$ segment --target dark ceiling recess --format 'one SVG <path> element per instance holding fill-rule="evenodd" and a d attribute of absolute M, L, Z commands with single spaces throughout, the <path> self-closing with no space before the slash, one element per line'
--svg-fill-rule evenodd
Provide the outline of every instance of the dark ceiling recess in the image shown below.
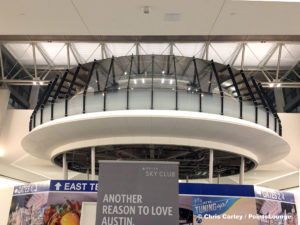
<path fill-rule="evenodd" d="M 66 35 L 0 35 L 0 41 L 65 41 L 73 41 L 96 42 L 130 42 L 134 41 L 139 42 L 168 42 L 172 41 L 177 42 L 185 42 L 214 41 L 219 42 L 234 41 L 259 41 L 263 42 L 272 41 L 279 41 L 300 42 L 300 35 L 129 35 Z"/>
<path fill-rule="evenodd" d="M 293 112 L 295 113 L 300 112 L 300 88 L 284 88 L 283 91 L 285 103 L 284 111 L 287 112 Z M 285 79 L 286 81 L 291 82 L 300 82 L 300 75 L 299 77 L 300 71 L 300 63 L 298 63 L 290 72 Z"/>
<path fill-rule="evenodd" d="M 208 178 L 209 164 L 209 149 L 205 148 L 184 146 L 164 145 L 134 144 L 136 145 L 118 145 L 100 146 L 96 147 L 96 163 L 99 160 L 124 160 L 145 161 L 143 160 L 152 161 L 171 161 L 180 163 L 179 170 L 179 179 L 195 179 Z M 215 150 L 214 153 L 214 177 L 221 176 L 228 176 L 238 174 L 240 170 L 241 156 L 239 155 L 223 151 Z M 68 168 L 75 171 L 84 173 L 89 172 L 91 167 L 90 148 L 84 148 L 71 151 L 67 153 Z M 251 160 L 245 157 L 245 173 L 255 167 L 255 163 Z M 55 164 L 62 166 L 62 153 L 61 155 L 56 156 L 54 160 Z M 96 173 L 98 173 L 98 162 L 96 165 Z"/>

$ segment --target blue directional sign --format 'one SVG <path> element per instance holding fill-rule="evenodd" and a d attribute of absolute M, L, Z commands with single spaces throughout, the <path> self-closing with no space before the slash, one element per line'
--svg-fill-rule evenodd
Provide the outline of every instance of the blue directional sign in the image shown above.
<path fill-rule="evenodd" d="M 98 181 L 79 180 L 51 180 L 50 187 L 50 191 L 54 191 L 75 192 L 97 192 L 98 190 Z"/>

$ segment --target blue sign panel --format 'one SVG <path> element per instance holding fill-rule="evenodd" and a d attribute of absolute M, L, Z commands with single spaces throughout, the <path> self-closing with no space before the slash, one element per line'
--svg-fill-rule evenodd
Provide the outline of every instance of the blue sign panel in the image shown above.
<path fill-rule="evenodd" d="M 254 188 L 255 192 L 255 197 L 265 199 L 280 201 L 285 202 L 295 203 L 295 201 L 294 194 L 292 193 L 281 191 L 276 190 L 262 187 L 255 186 Z"/>
<path fill-rule="evenodd" d="M 77 192 L 97 192 L 98 190 L 98 181 L 79 180 L 51 180 L 50 187 L 50 191 L 58 191 Z"/>
<path fill-rule="evenodd" d="M 179 186 L 179 194 L 196 195 L 218 196 L 226 196 L 247 197 L 254 197 L 254 189 L 253 185 L 237 185 L 217 184 L 200 184 L 184 183 L 180 183 Z"/>
<path fill-rule="evenodd" d="M 28 184 L 15 186 L 14 189 L 13 195 L 22 195 L 36 193 L 40 192 L 44 192 L 49 191 L 49 181 L 46 181 L 42 182 L 32 183 Z"/>

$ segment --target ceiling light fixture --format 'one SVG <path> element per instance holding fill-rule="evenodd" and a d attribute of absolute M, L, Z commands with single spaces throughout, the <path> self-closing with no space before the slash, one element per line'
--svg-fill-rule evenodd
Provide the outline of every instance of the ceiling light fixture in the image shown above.
<path fill-rule="evenodd" d="M 33 81 L 33 85 L 37 85 L 37 82 L 35 81 Z"/>
<path fill-rule="evenodd" d="M 270 87 L 274 87 L 274 83 L 270 83 L 269 86 Z"/>
<path fill-rule="evenodd" d="M 4 151 L 2 147 L 0 147 L 0 157 L 4 156 Z"/>
<path fill-rule="evenodd" d="M 173 83 L 173 79 L 169 79 L 171 80 L 169 82 L 171 86 Z"/>
<path fill-rule="evenodd" d="M 163 76 L 165 73 L 165 71 L 163 69 L 162 72 Z"/>
<path fill-rule="evenodd" d="M 137 84 L 137 80 L 135 78 L 134 80 L 134 84 Z"/>
<path fill-rule="evenodd" d="M 281 83 L 277 83 L 276 87 L 281 87 Z"/>
<path fill-rule="evenodd" d="M 143 85 L 145 83 L 145 79 L 143 77 L 142 81 Z"/>
<path fill-rule="evenodd" d="M 161 81 L 161 82 L 163 85 L 165 81 L 164 77 Z"/>

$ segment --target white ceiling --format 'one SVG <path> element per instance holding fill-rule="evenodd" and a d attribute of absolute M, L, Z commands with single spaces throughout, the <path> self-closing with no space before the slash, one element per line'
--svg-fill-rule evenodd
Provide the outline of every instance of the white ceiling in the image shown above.
<path fill-rule="evenodd" d="M 14 0 L 10 1 L 0 0 L 0 35 L 37 35 L 258 35 L 291 35 L 300 34 L 300 28 L 298 24 L 300 17 L 300 3 L 294 2 L 270 2 L 227 0 L 166 0 L 162 1 L 146 0 L 114 0 L 108 1 L 100 0 L 91 0 L 87 1 L 77 0 L 62 0 L 40 1 L 36 0 L 18 1 Z M 166 14 L 175 14 L 175 21 L 165 21 Z M 143 6 L 150 6 L 150 15 L 144 15 L 142 9 Z M 177 16 L 180 20 L 176 20 Z"/>

